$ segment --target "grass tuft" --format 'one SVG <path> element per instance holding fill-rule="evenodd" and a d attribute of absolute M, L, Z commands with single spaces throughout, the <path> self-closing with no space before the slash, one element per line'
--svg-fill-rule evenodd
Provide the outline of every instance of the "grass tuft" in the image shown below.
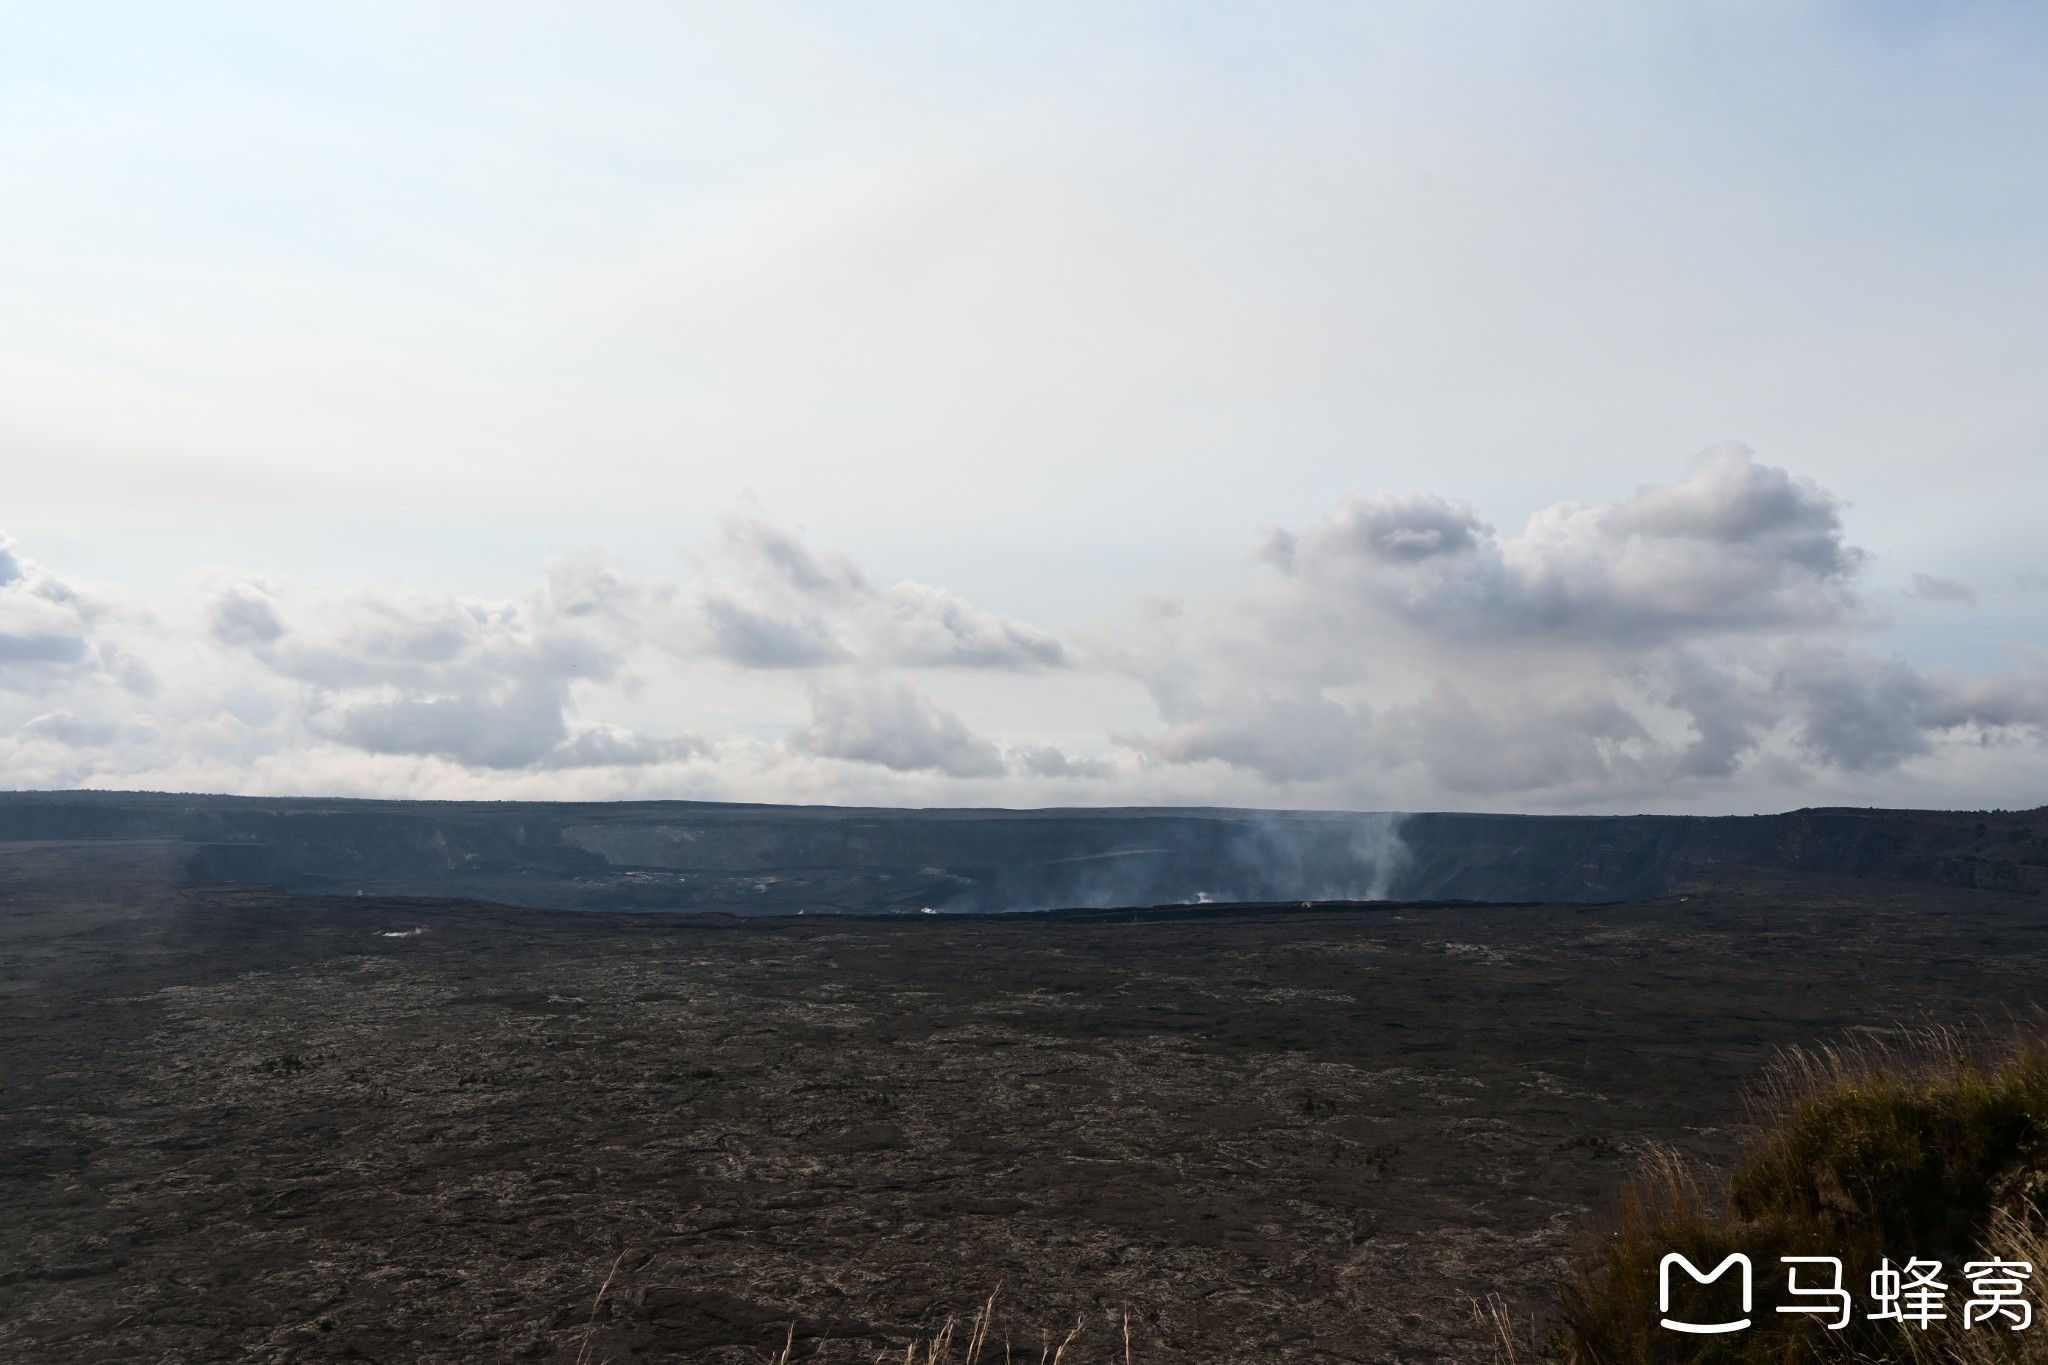
<path fill-rule="evenodd" d="M 1869 1042 L 1786 1054 L 1753 1093 L 1743 1153 L 1724 1185 L 1709 1190 L 1675 1151 L 1656 1149 L 1624 1191 L 1609 1224 L 1588 1236 L 1560 1293 L 1562 1324 L 1551 1353 L 1575 1365 L 1777 1365 L 1829 1361 L 2013 1360 L 2016 1347 L 1980 1329 L 1956 1338 L 1986 1356 L 1935 1355 L 1949 1335 L 1868 1323 L 1861 1308 L 1848 1329 L 1829 1333 L 1807 1314 L 1777 1314 L 1765 1306 L 1783 1255 L 1838 1255 L 1856 1300 L 1882 1258 L 1939 1257 L 1954 1272 L 2000 1243 L 2020 1244 L 2041 1231 L 2035 1198 L 2048 1190 L 2048 1029 L 2036 1027 L 1993 1043 L 1938 1028 L 1919 1030 L 1894 1043 Z M 1759 1305 L 1750 1331 L 1720 1336 L 1693 1336 L 1662 1329 L 1657 1299 L 1659 1262 L 1673 1250 L 1704 1268 L 1744 1251 L 1756 1265 Z"/>
<path fill-rule="evenodd" d="M 622 1250 L 616 1258 L 594 1299 L 588 1323 L 574 1365 L 604 1365 L 594 1357 L 594 1342 L 599 1312 L 625 1258 L 626 1252 Z"/>

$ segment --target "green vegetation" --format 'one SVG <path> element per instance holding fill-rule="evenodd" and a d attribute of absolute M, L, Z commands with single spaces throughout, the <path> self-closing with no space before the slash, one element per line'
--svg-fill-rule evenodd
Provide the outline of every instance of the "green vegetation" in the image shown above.
<path fill-rule="evenodd" d="M 1551 1343 L 1552 1354 L 1576 1365 L 1789 1365 L 1799 1362 L 2048 1360 L 2048 1322 L 2021 1333 L 1961 1325 L 1961 1262 L 1997 1256 L 2031 1262 L 2044 1277 L 2044 1221 L 2036 1200 L 2048 1186 L 2048 1037 L 2038 1030 L 1993 1045 L 1972 1043 L 1952 1031 L 1930 1029 L 1897 1046 L 1867 1045 L 1791 1055 L 1756 1094 L 1746 1148 L 1723 1189 L 1711 1195 L 1673 1153 L 1657 1153 L 1627 1191 L 1611 1224 L 1586 1244 L 1562 1296 L 1563 1325 Z M 1658 1265 L 1666 1252 L 1678 1252 L 1704 1270 L 1741 1251 L 1756 1265 L 1757 1305 L 1752 1329 L 1727 1335 L 1687 1335 L 1659 1326 Z M 1917 1255 L 1946 1262 L 1951 1320 L 1928 1329 L 1867 1321 L 1869 1274 L 1888 1256 L 1895 1265 Z M 1814 1315 L 1776 1313 L 1771 1306 L 1785 1255 L 1840 1256 L 1858 1309 L 1847 1329 L 1828 1332 Z M 2027 1296 L 2040 1306 L 2038 1282 Z"/>

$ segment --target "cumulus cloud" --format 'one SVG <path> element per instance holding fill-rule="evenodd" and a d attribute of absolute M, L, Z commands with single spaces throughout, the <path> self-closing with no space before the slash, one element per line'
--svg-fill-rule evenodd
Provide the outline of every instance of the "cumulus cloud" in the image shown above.
<path fill-rule="evenodd" d="M 78 592 L 23 555 L 13 540 L 0 537 L 0 678 L 10 682 L 43 672 L 88 662 L 91 611 Z"/>
<path fill-rule="evenodd" d="M 2040 731 L 2048 722 L 2048 673 L 2018 673 L 1989 678 L 1923 671 L 1897 659 L 1884 659 L 1851 650 L 1800 644 L 1786 649 L 1778 683 L 1797 720 L 1801 742 L 1819 759 L 1850 772 L 1889 768 L 1930 751 L 1936 737 L 1966 732 L 1981 738 L 2000 731 Z"/>
<path fill-rule="evenodd" d="M 242 741 L 261 728 L 278 744 L 323 744 L 378 757 L 431 760 L 480 773 L 676 770 L 741 751 L 763 760 L 757 744 L 705 737 L 686 720 L 650 734 L 588 713 L 591 698 L 637 695 L 648 672 L 688 670 L 709 662 L 801 677 L 838 669 L 810 685 L 812 721 L 779 751 L 905 773 L 987 777 L 1005 771 L 1000 752 L 908 682 L 880 682 L 883 670 L 922 667 L 1027 672 L 1067 665 L 1065 649 L 1053 635 L 923 584 L 878 585 L 846 557 L 814 550 L 799 537 L 756 518 L 731 521 L 705 573 L 690 581 L 631 577 L 597 555 L 566 556 L 549 563 L 543 584 L 516 601 L 426 591 L 369 590 L 313 597 L 249 576 L 214 581 L 200 609 L 205 639 L 238 683 L 218 722 Z"/>
<path fill-rule="evenodd" d="M 1663 659 L 1661 699 L 1689 720 L 1693 736 L 1677 756 L 1672 775 L 1679 779 L 1722 779 L 1731 776 L 1778 721 L 1778 711 L 1766 680 L 1739 661 L 1709 659 L 1689 650 L 1676 650 Z"/>
<path fill-rule="evenodd" d="M 0 535 L 0 689 L 37 695 L 68 687 L 106 683 L 133 693 L 146 694 L 155 686 L 151 670 L 121 643 L 117 632 L 123 623 L 110 621 L 106 604 L 26 556 L 14 540 Z"/>
<path fill-rule="evenodd" d="M 543 688 L 513 685 L 501 694 L 408 697 L 340 704 L 319 717 L 322 732 L 373 753 L 433 755 L 484 768 L 521 768 L 539 763 L 567 739 L 560 697 Z"/>
<path fill-rule="evenodd" d="M 1214 761 L 1251 771 L 1277 783 L 1337 777 L 1368 762 L 1372 728 L 1370 711 L 1348 708 L 1315 692 L 1283 697 L 1255 691 L 1229 693 L 1211 702 L 1182 703 L 1185 716 L 1159 735 L 1121 734 L 1122 742 L 1162 762 L 1180 764 Z"/>
<path fill-rule="evenodd" d="M 1030 670 L 1061 667 L 1068 661 L 1064 647 L 1055 636 L 1027 624 L 982 610 L 939 588 L 912 582 L 878 586 L 846 557 L 814 551 L 797 536 L 756 519 L 734 519 L 725 528 L 717 571 L 683 594 L 684 630 L 701 648 L 745 667 L 794 669 L 853 662 L 875 666 Z"/>
<path fill-rule="evenodd" d="M 100 748 L 110 743 L 120 734 L 120 727 L 112 722 L 84 719 L 65 709 L 31 717 L 20 729 L 21 737 L 31 740 L 41 740 L 72 748 Z"/>
<path fill-rule="evenodd" d="M 1617 697 L 1595 685 L 1555 695 L 1544 692 L 1477 697 L 1448 679 L 1440 679 L 1421 696 L 1383 707 L 1340 703 L 1323 696 L 1231 695 L 1157 734 L 1124 736 L 1125 742 L 1163 763 L 1217 762 L 1255 774 L 1274 785 L 1333 781 L 1414 768 L 1439 792 L 1462 795 L 1507 793 L 1597 785 L 1640 766 L 1637 753 L 1650 739 L 1642 723 Z"/>
<path fill-rule="evenodd" d="M 262 647 L 275 643 L 285 630 L 275 597 L 258 583 L 244 581 L 230 581 L 219 588 L 208 605 L 209 628 L 214 639 L 230 646 Z"/>
<path fill-rule="evenodd" d="M 1844 542 L 1838 501 L 1809 481 L 1756 462 L 1744 447 L 1726 444 L 1699 455 L 1686 480 L 1643 489 L 1626 502 L 1601 505 L 1561 503 L 1535 514 L 1520 537 L 1503 538 L 1465 502 L 1429 495 L 1362 495 L 1346 498 L 1334 514 L 1299 532 L 1275 531 L 1262 546 L 1263 558 L 1299 584 L 1299 596 L 1334 617 L 1382 614 L 1437 634 L 1462 637 L 1545 636 L 1635 647 L 1706 635 L 1830 626 L 1850 619 L 1858 606 L 1851 582 L 1866 556 Z"/>
<path fill-rule="evenodd" d="M 1481 704 L 1446 680 L 1425 696 L 1389 715 L 1389 751 L 1394 761 L 1420 764 L 1443 791 L 1464 795 L 1595 788 L 1615 779 L 1639 778 L 1641 751 L 1649 737 L 1641 721 L 1613 693 L 1592 686 L 1555 696 L 1513 696 Z"/>
<path fill-rule="evenodd" d="M 1009 754 L 1012 770 L 1034 777 L 1099 781 L 1113 777 L 1117 771 L 1115 763 L 1099 758 L 1078 758 L 1070 755 L 1058 746 L 1050 744 L 1023 744 L 1015 747 Z"/>
<path fill-rule="evenodd" d="M 905 682 L 860 678 L 820 678 L 811 688 L 812 721 L 787 735 L 786 742 L 791 748 L 822 757 L 877 765 L 900 772 L 934 772 L 956 777 L 997 777 L 1005 772 L 1004 760 L 994 744 L 971 731 L 956 715 Z"/>
<path fill-rule="evenodd" d="M 1431 494 L 1357 494 L 1308 527 L 1270 531 L 1257 550 L 1276 581 L 1210 611 L 1195 630 L 1157 616 L 1135 644 L 1108 655 L 1151 688 L 1164 728 L 1117 737 L 1158 765 L 1224 765 L 1274 785 L 1384 785 L 1449 795 L 1648 793 L 1730 783 L 1758 761 L 1852 774 L 1889 771 L 1951 743 L 2032 732 L 2048 714 L 2040 687 L 2020 673 L 1997 679 L 1943 678 L 1830 643 L 1876 623 L 1856 590 L 1867 553 L 1847 543 L 1840 500 L 1808 479 L 1762 463 L 1733 443 L 1702 452 L 1683 478 L 1611 504 L 1560 503 L 1536 513 L 1519 536 L 1504 536 L 1467 502 Z M 1954 600 L 1959 586 L 1921 578 L 1921 594 Z"/>
<path fill-rule="evenodd" d="M 219 643 L 239 649 L 277 678 L 302 685 L 300 708 L 311 733 L 372 753 L 437 757 L 487 770 L 651 763 L 698 751 L 701 740 L 655 741 L 609 728 L 576 730 L 571 719 L 573 687 L 612 680 L 628 650 L 642 596 L 607 566 L 588 560 L 552 565 L 546 586 L 517 603 L 422 593 L 361 593 L 318 603 L 294 618 L 268 589 L 245 581 L 219 585 L 207 607 L 211 632 Z"/>
<path fill-rule="evenodd" d="M 1267 534 L 1236 586 L 1206 595 L 1135 602 L 1063 637 L 919 582 L 880 583 L 857 564 L 756 517 L 732 520 L 691 577 L 634 576 L 596 554 L 555 558 L 527 593 L 496 599 L 419 588 L 316 592 L 256 573 L 218 576 L 181 597 L 75 585 L 0 539 L 0 760 L 17 783 L 458 795 L 637 795 L 876 801 L 1183 801 L 1394 808 L 1476 804 L 1580 809 L 1781 804 L 1815 792 L 1904 796 L 1995 751 L 2048 783 L 2048 655 L 1988 675 L 1930 666 L 1871 646 L 1883 624 L 1858 595 L 1866 555 L 1848 541 L 1842 501 L 1810 481 L 1728 445 L 1703 452 L 1679 478 L 1610 503 L 1558 502 L 1506 535 L 1469 502 L 1432 493 L 1357 493 L 1306 525 Z M 979 733 L 948 703 L 967 695 L 1003 723 Z M 1967 601 L 1967 586 L 1921 575 L 1915 596 Z M 1109 755 L 1080 756 L 1071 737 L 1094 729 Z"/>
<path fill-rule="evenodd" d="M 600 768 L 637 767 L 678 762 L 708 755 L 715 751 L 715 746 L 701 735 L 691 734 L 669 737 L 650 737 L 609 725 L 596 725 L 568 737 L 543 756 L 539 765 L 546 768 Z"/>

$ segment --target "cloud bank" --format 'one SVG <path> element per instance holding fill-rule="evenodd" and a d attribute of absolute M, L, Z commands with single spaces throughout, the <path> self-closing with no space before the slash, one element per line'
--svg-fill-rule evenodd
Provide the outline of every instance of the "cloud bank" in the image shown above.
<path fill-rule="evenodd" d="M 1919 602 L 1950 613 L 1977 609 L 1975 589 L 1924 573 L 1894 599 L 1866 587 L 1872 556 L 1850 543 L 1846 504 L 1827 489 L 1727 444 L 1701 453 L 1679 477 L 1610 503 L 1557 502 L 1508 535 L 1467 501 L 1427 492 L 1359 492 L 1307 524 L 1266 531 L 1231 585 L 1200 600 L 1131 603 L 1056 629 L 1010 618 L 929 583 L 877 581 L 852 561 L 758 515 L 735 516 L 685 576 L 635 575 L 595 554 L 556 558 L 523 596 L 498 601 L 417 587 L 318 595 L 255 572 L 221 573 L 166 594 L 71 581 L 11 541 L 0 542 L 0 747 L 13 785 L 527 797 L 670 796 L 1003 804 L 1186 801 L 1380 808 L 1751 809 L 1810 800 L 2018 805 L 2047 780 L 2048 657 L 2015 647 L 2009 668 L 1984 673 L 1924 665 L 1874 649 L 1890 612 Z"/>

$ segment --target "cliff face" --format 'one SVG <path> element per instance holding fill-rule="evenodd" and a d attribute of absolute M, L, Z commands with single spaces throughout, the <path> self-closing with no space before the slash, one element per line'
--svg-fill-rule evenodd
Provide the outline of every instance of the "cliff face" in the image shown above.
<path fill-rule="evenodd" d="M 1405 815 L 1182 809 L 920 811 L 685 803 L 452 803 L 266 799 L 113 793 L 0 793 L 0 840 L 166 840 L 191 845 L 186 868 L 194 881 L 260 883 L 307 891 L 464 896 L 516 904 L 597 909 L 726 909 L 745 913 L 975 911 L 1219 901 L 1418 899 L 1597 902 L 1647 898 L 1691 881 L 1762 871 L 2038 892 L 2048 881 L 2048 811 L 1969 813 L 1822 809 L 1752 817 L 1548 817 L 1436 813 Z"/>
<path fill-rule="evenodd" d="M 1430 814 L 1408 816 L 1400 828 L 1411 859 L 1397 886 L 1404 898 L 1589 901 L 1643 899 L 1689 881 L 1759 871 L 2028 891 L 2048 886 L 2048 810 L 1996 813 L 1815 809 L 1752 817 L 1554 817 Z"/>

